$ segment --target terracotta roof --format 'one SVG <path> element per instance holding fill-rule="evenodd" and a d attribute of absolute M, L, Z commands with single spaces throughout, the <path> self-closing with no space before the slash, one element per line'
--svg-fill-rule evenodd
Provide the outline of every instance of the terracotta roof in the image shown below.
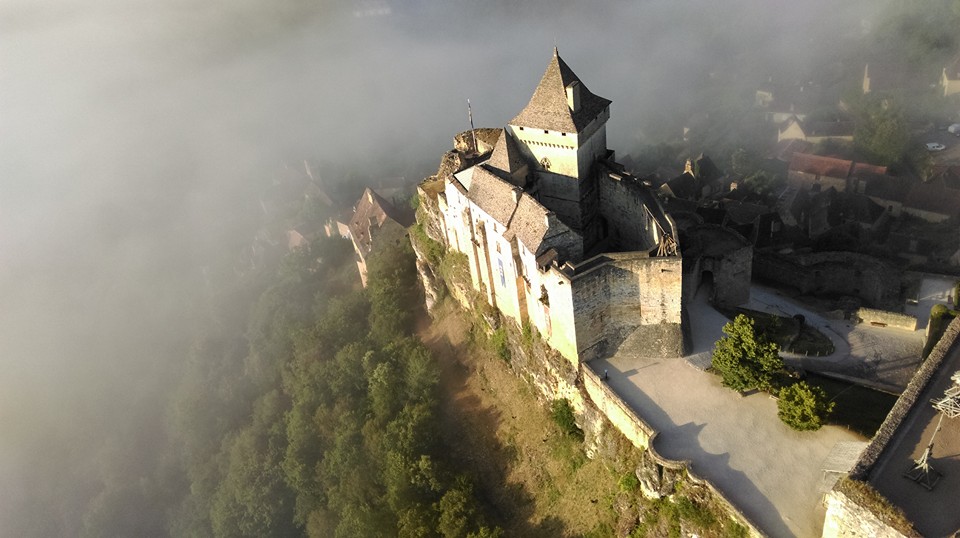
<path fill-rule="evenodd" d="M 514 125 L 571 133 L 581 132 L 587 125 L 609 105 L 611 101 L 593 94 L 559 56 L 556 47 L 553 56 L 529 103 L 509 124 Z M 576 81 L 579 85 L 580 101 L 579 111 L 572 111 L 567 102 L 566 88 Z"/>
<path fill-rule="evenodd" d="M 860 177 L 876 175 L 885 175 L 889 169 L 885 166 L 873 165 L 865 163 L 854 163 L 853 167 L 850 173 L 851 176 L 856 176 Z"/>
<path fill-rule="evenodd" d="M 853 163 L 847 160 L 802 153 L 794 153 L 789 166 L 789 171 L 795 171 L 822 176 L 838 178 L 847 178 L 851 170 Z"/>
<path fill-rule="evenodd" d="M 499 223 L 506 227 L 510 222 L 512 216 L 517 206 L 520 189 L 500 178 L 484 165 L 476 165 L 467 198 Z"/>
<path fill-rule="evenodd" d="M 501 134 L 495 146 L 490 158 L 486 163 L 488 165 L 512 174 L 521 168 L 526 164 L 516 142 L 509 133 L 501 128 Z"/>

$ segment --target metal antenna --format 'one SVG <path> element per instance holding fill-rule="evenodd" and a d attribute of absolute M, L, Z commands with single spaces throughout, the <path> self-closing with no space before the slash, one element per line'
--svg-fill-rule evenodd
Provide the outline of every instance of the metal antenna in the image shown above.
<path fill-rule="evenodd" d="M 471 104 L 469 99 L 467 99 L 468 111 L 468 117 L 470 125 L 474 147 L 474 152 L 479 155 L 479 150 L 477 142 L 475 129 L 472 116 L 472 111 Z"/>
<path fill-rule="evenodd" d="M 944 397 L 930 401 L 938 412 L 939 416 L 938 424 L 930 439 L 929 443 L 920 458 L 914 461 L 914 467 L 906 472 L 904 476 L 916 482 L 928 490 L 933 490 L 943 473 L 933 468 L 930 462 L 935 438 L 942 428 L 943 417 L 956 418 L 960 415 L 960 370 L 951 376 L 954 384 L 945 390 Z"/>

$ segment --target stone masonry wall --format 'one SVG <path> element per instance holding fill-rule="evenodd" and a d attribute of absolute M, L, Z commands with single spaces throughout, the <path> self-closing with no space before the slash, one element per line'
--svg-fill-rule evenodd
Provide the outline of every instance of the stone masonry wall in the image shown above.
<path fill-rule="evenodd" d="M 646 347 L 640 352 L 655 356 L 682 356 L 684 350 L 681 323 L 682 264 L 680 257 L 649 257 L 644 253 L 625 253 L 621 254 L 607 254 L 584 263 L 580 272 L 575 273 L 570 282 L 572 293 L 577 345 L 581 360 L 590 360 L 617 346 L 634 330 L 646 330 L 650 333 L 648 338 L 637 339 Z"/>
<path fill-rule="evenodd" d="M 790 257 L 769 253 L 757 253 L 753 259 L 753 272 L 755 276 L 794 287 L 802 293 L 849 294 L 858 296 L 872 307 L 880 309 L 893 309 L 899 304 L 900 282 L 899 271 L 874 258 L 860 254 L 845 252 L 825 252 L 821 253 Z"/>
<path fill-rule="evenodd" d="M 916 330 L 917 322 L 916 317 L 901 313 L 865 308 L 859 308 L 855 315 L 864 323 L 875 324 L 880 324 L 884 326 L 899 328 L 911 331 Z"/>
<path fill-rule="evenodd" d="M 960 318 L 956 318 L 950 323 L 942 337 L 918 370 L 896 402 L 877 432 L 854 466 L 850 474 L 851 478 L 863 481 L 867 480 L 876 462 L 889 443 L 902 422 L 940 366 L 948 352 L 956 345 L 960 334 Z"/>
<path fill-rule="evenodd" d="M 834 490 L 827 495 L 826 502 L 827 508 L 822 536 L 824 538 L 851 538 L 855 537 L 888 538 L 904 538 L 908 536 L 889 526 L 869 510 L 854 502 L 842 492 Z"/>

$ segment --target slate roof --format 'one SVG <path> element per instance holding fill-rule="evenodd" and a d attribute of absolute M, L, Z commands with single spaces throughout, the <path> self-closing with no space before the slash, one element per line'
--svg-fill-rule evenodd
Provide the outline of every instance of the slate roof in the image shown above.
<path fill-rule="evenodd" d="M 484 165 L 476 165 L 467 197 L 482 210 L 499 223 L 506 227 L 510 222 L 518 203 L 517 193 L 521 192 L 519 188 L 503 180 Z"/>
<path fill-rule="evenodd" d="M 665 192 L 666 188 L 674 197 L 687 199 L 694 198 L 697 193 L 698 182 L 694 176 L 688 173 L 684 173 L 667 181 L 660 188 L 661 192 Z"/>
<path fill-rule="evenodd" d="M 525 192 L 521 197 L 510 223 L 508 231 L 503 237 L 509 241 L 515 236 L 534 256 L 541 254 L 539 250 L 549 228 L 547 220 L 548 210 Z"/>
<path fill-rule="evenodd" d="M 387 222 L 391 221 L 402 226 L 402 217 L 398 214 L 393 206 L 372 189 L 366 188 L 363 194 L 357 203 L 356 208 L 348 224 L 349 230 L 355 242 L 365 253 L 369 253 L 372 247 L 373 230 L 382 228 Z"/>
<path fill-rule="evenodd" d="M 948 187 L 941 177 L 927 183 L 917 182 L 911 188 L 904 202 L 904 206 L 947 216 L 952 216 L 960 214 L 960 190 Z"/>
<path fill-rule="evenodd" d="M 611 101 L 593 94 L 559 56 L 556 47 L 553 56 L 529 103 L 509 124 L 514 125 L 570 133 L 580 132 L 599 114 L 610 105 Z M 566 87 L 575 81 L 580 83 L 580 109 L 574 113 L 568 105 Z"/>
<path fill-rule="evenodd" d="M 867 196 L 887 201 L 903 202 L 910 188 L 909 181 L 902 178 L 885 175 L 869 175 L 868 179 L 863 193 Z"/>
<path fill-rule="evenodd" d="M 801 126 L 806 136 L 821 137 L 836 137 L 853 136 L 854 130 L 854 123 L 851 121 L 820 121 L 818 122 L 811 122 L 801 123 Z"/>
<path fill-rule="evenodd" d="M 526 164 L 516 142 L 510 134 L 501 128 L 501 134 L 489 159 L 486 164 L 511 174 L 522 168 Z"/>
<path fill-rule="evenodd" d="M 782 140 L 778 143 L 770 157 L 783 162 L 789 162 L 795 153 L 807 153 L 814 147 L 814 143 L 799 139 Z"/>

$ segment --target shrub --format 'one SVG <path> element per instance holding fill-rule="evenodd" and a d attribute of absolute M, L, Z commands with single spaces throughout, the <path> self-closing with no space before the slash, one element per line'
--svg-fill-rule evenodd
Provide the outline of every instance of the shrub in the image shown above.
<path fill-rule="evenodd" d="M 819 387 L 812 387 L 805 382 L 800 381 L 781 389 L 778 402 L 778 416 L 786 424 L 797 431 L 810 431 L 820 429 L 833 409 L 834 403 L 828 400 L 825 392 Z"/>
<path fill-rule="evenodd" d="M 511 361 L 511 353 L 506 330 L 502 327 L 501 327 L 494 331 L 489 340 L 493 351 L 502 360 L 508 363 Z"/>
<path fill-rule="evenodd" d="M 621 491 L 629 493 L 635 491 L 639 487 L 640 483 L 634 472 L 627 472 L 622 476 L 618 482 L 618 485 Z"/>
<path fill-rule="evenodd" d="M 554 400 L 551 406 L 551 417 L 563 433 L 568 436 L 583 439 L 583 432 L 577 425 L 572 407 L 568 399 L 564 398 Z"/>

